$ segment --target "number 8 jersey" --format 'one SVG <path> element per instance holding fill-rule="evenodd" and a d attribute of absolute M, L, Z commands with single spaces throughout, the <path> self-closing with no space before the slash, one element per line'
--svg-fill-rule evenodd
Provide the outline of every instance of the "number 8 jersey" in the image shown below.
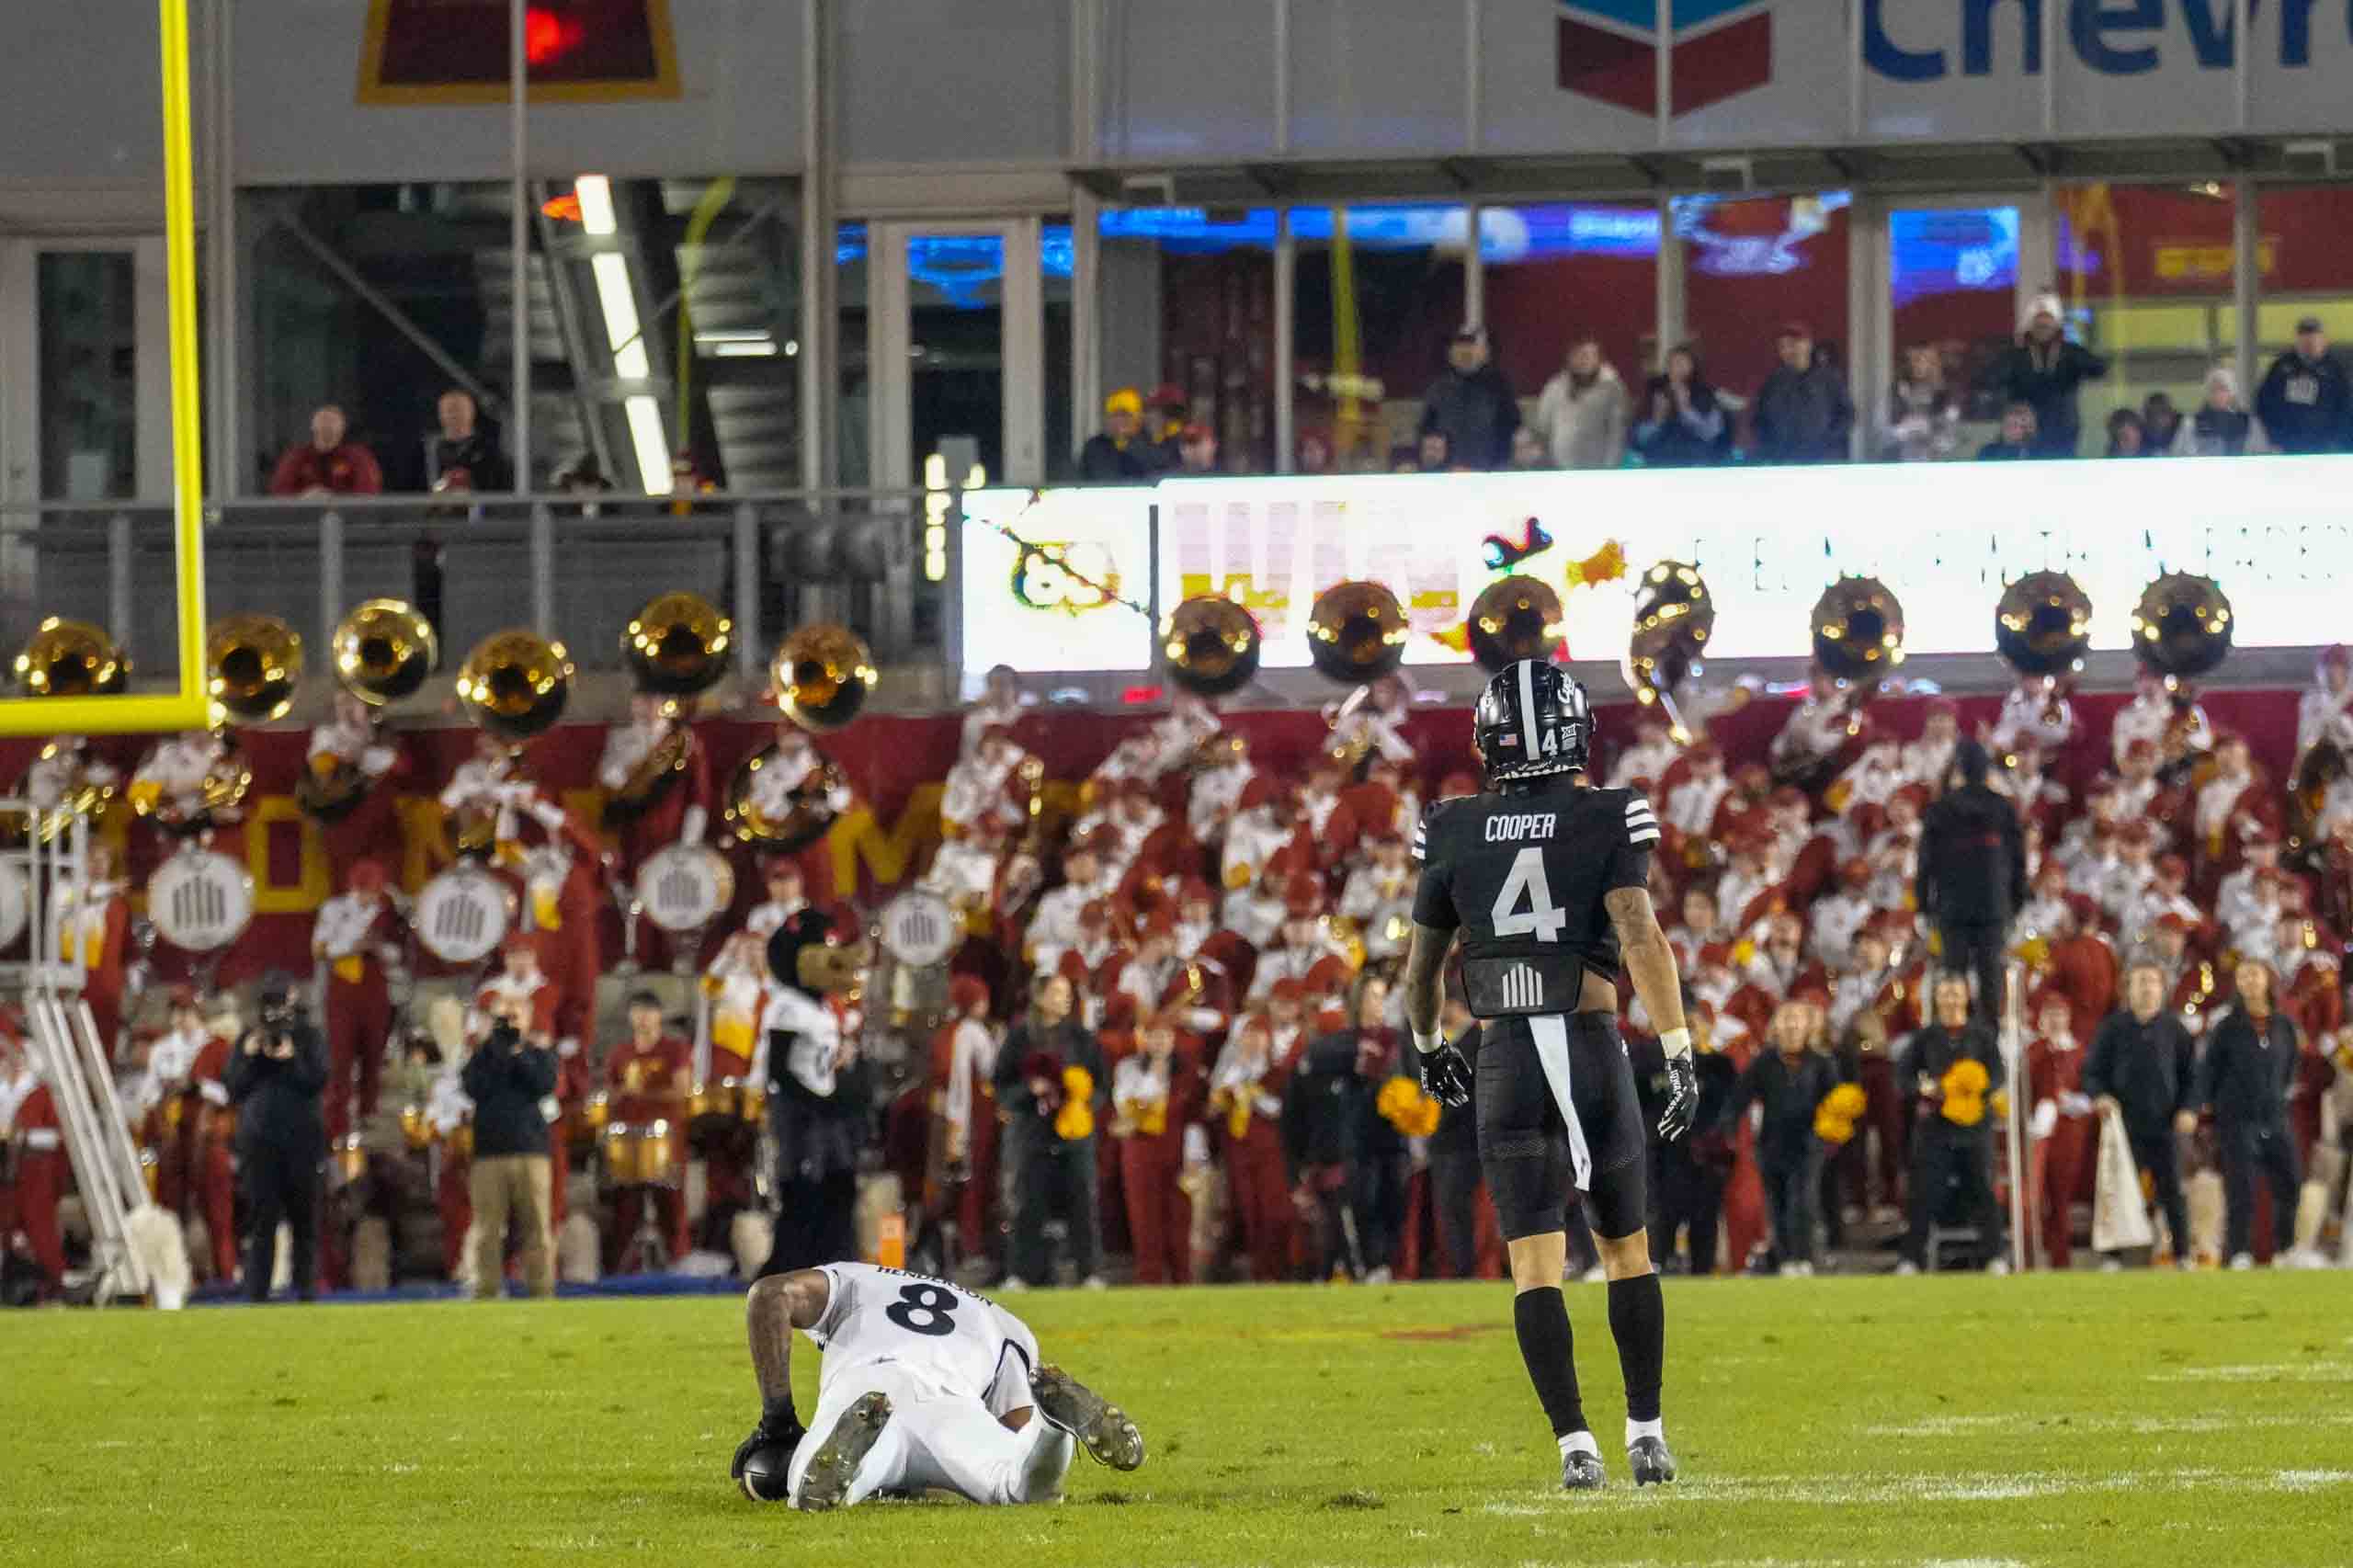
<path fill-rule="evenodd" d="M 875 1362 L 892 1362 L 935 1383 L 943 1392 L 978 1399 L 996 1416 L 1034 1403 L 1030 1381 L 1040 1354 L 1034 1335 L 1020 1320 L 973 1291 L 928 1277 L 862 1263 L 834 1263 L 818 1267 L 830 1282 L 827 1304 L 818 1323 L 805 1333 L 824 1353 L 820 1375 L 821 1398 L 841 1378 Z"/>
<path fill-rule="evenodd" d="M 1660 834 L 1649 801 L 1636 790 L 1587 788 L 1563 775 L 1518 791 L 1445 798 L 1428 806 L 1416 827 L 1413 853 L 1422 868 L 1413 917 L 1422 926 L 1461 933 L 1466 1001 L 1481 1018 L 1561 1014 L 1575 1010 L 1586 970 L 1615 983 L 1621 965 L 1617 934 L 1603 903 L 1607 892 L 1647 885 L 1650 854 Z"/>

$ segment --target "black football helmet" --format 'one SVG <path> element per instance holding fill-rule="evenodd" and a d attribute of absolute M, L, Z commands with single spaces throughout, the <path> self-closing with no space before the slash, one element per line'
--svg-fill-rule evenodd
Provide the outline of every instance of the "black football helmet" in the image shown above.
<path fill-rule="evenodd" d="M 1588 768 L 1593 720 L 1585 688 L 1555 664 L 1523 659 L 1506 667 L 1490 680 L 1476 707 L 1473 739 L 1490 787 L 1500 788 L 1514 782 Z"/>

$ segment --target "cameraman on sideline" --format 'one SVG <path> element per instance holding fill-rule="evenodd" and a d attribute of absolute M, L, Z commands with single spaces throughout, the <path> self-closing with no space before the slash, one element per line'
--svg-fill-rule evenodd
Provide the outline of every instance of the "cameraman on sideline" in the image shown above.
<path fill-rule="evenodd" d="M 298 1300 L 314 1301 L 322 1174 L 327 1148 L 322 1097 L 328 1075 L 326 1050 L 320 1032 L 294 1005 L 288 981 L 273 975 L 262 985 L 258 1022 L 240 1036 L 224 1074 L 225 1086 L 238 1112 L 237 1153 L 245 1187 L 247 1212 L 244 1285 L 248 1299 L 258 1303 L 268 1299 L 274 1269 L 276 1235 L 281 1217 L 291 1230 L 291 1279 Z"/>
<path fill-rule="evenodd" d="M 503 996 L 493 1004 L 489 1032 L 466 1061 L 460 1081 L 474 1106 L 474 1148 L 469 1180 L 473 1224 L 472 1289 L 476 1300 L 496 1300 L 503 1287 L 505 1238 L 510 1216 L 520 1234 L 520 1257 L 528 1288 L 534 1297 L 552 1297 L 554 1290 L 551 1224 L 551 1171 L 549 1133 L 559 1068 L 551 1040 L 523 1031 L 529 1020 L 525 1003 Z"/>

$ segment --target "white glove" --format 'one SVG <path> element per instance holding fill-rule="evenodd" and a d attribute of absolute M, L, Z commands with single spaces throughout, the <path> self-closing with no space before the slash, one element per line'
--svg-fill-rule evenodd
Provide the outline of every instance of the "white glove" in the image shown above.
<path fill-rule="evenodd" d="M 2059 1113 L 2058 1103 L 2051 1099 L 2044 1099 L 2037 1103 L 2030 1123 L 2031 1135 L 2038 1140 L 2048 1139 L 2054 1131 Z"/>
<path fill-rule="evenodd" d="M 703 841 L 708 824 L 708 809 L 700 804 L 690 804 L 684 811 L 681 824 L 680 842 L 689 845 L 699 845 Z"/>
<path fill-rule="evenodd" d="M 397 754 L 392 746 L 380 744 L 368 747 L 362 752 L 359 761 L 360 771 L 371 779 L 381 778 L 393 767 L 397 759 Z"/>
<path fill-rule="evenodd" d="M 2071 1117 L 2086 1116 L 2094 1110 L 2094 1103 L 2090 1096 L 2075 1091 L 2068 1091 L 2059 1096 L 2058 1103 L 2062 1113 Z"/>

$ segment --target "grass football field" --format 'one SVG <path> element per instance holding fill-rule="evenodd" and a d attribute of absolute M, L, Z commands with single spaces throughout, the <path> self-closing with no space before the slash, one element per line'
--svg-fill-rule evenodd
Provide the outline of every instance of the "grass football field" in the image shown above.
<path fill-rule="evenodd" d="M 1603 1494 L 1560 1494 L 1555 1449 L 1518 1362 L 1505 1285 L 1134 1290 L 1015 1297 L 1049 1355 L 1131 1409 L 1151 1445 L 1143 1470 L 1118 1475 L 1079 1456 L 1063 1506 L 987 1510 L 955 1502 L 879 1503 L 821 1517 L 746 1503 L 726 1481 L 728 1457 L 757 1412 L 733 1298 L 258 1310 L 13 1313 L 0 1320 L 0 1562 L 45 1565 L 555 1562 L 983 1564 L 2317 1564 L 2353 1562 L 2353 1292 L 2337 1274 L 1668 1281 L 1667 1428 L 1686 1479 L 1669 1489 L 1631 1490 L 1617 1439 L 1624 1414 L 1601 1286 L 1568 1288 L 1588 1412 L 1612 1472 Z M 800 1409 L 813 1410 L 817 1356 L 795 1342 Z"/>

